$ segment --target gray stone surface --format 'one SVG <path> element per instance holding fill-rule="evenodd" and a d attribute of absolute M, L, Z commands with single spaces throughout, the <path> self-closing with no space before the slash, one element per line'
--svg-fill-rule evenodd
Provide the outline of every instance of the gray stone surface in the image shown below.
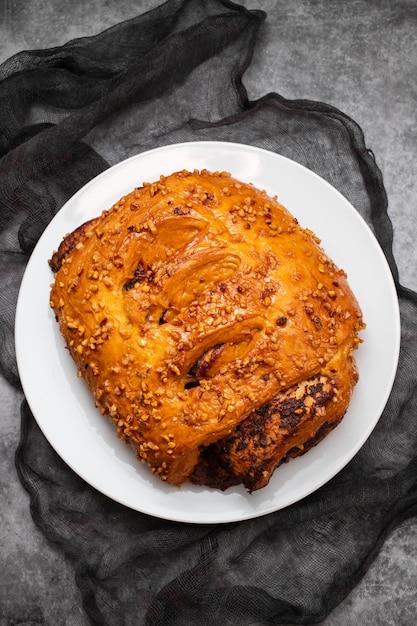
<path fill-rule="evenodd" d="M 252 99 L 274 90 L 287 98 L 306 98 L 331 103 L 355 119 L 363 128 L 368 147 L 372 149 L 383 174 L 389 198 L 389 211 L 394 227 L 394 247 L 402 284 L 417 290 L 417 213 L 416 209 L 417 185 L 417 132 L 416 115 L 417 93 L 417 3 L 413 0 L 348 0 L 341 2 L 334 0 L 243 0 L 247 8 L 263 8 L 268 14 L 255 55 L 254 61 L 244 80 Z M 88 624 L 83 614 L 71 564 L 39 532 L 31 519 L 28 498 L 19 482 L 14 465 L 14 454 L 19 438 L 19 411 L 20 397 L 5 381 L 0 379 L 0 399 L 2 410 L 0 425 L 0 484 L 1 496 L 0 521 L 0 626 L 15 624 L 33 625 L 37 624 L 75 626 Z M 412 518 L 401 525 L 389 536 L 380 553 L 360 583 L 324 622 L 324 626 L 412 626 L 417 623 L 417 519 Z M 88 0 L 50 0 L 46 3 L 42 0 L 0 0 L 0 62 L 21 50 L 54 46 L 76 37 L 94 34 L 114 24 L 158 5 L 159 0 Z"/>

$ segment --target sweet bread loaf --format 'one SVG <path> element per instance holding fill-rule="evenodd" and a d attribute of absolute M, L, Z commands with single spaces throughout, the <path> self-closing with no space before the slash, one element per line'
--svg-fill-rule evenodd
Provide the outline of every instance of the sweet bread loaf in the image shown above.
<path fill-rule="evenodd" d="M 361 311 L 344 274 L 325 254 L 316 236 L 302 225 L 273 197 L 224 173 L 203 171 L 181 171 L 135 189 L 110 208 L 66 236 L 49 262 L 55 276 L 49 300 L 70 353 L 102 413 L 112 418 L 120 438 L 133 446 L 139 459 L 148 464 L 155 475 L 176 486 L 188 481 L 220 488 L 242 483 L 250 492 L 266 485 L 275 469 L 284 461 L 315 446 L 343 417 L 358 377 L 354 357 L 364 325 Z"/>

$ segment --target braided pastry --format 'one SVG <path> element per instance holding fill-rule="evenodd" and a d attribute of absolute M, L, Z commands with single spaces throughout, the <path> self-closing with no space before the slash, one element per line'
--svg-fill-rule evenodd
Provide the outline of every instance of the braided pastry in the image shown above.
<path fill-rule="evenodd" d="M 223 489 L 241 482 L 250 492 L 266 485 L 275 469 L 288 458 L 301 454 L 322 439 L 344 416 L 358 377 L 353 352 L 361 341 L 358 334 L 364 327 L 360 308 L 349 287 L 345 273 L 327 257 L 314 233 L 300 226 L 295 218 L 275 199 L 251 185 L 234 180 L 229 173 L 181 171 L 136 189 L 105 211 L 65 237 L 49 262 L 55 275 L 50 301 L 69 351 L 102 413 L 110 416 L 121 439 L 131 444 L 139 457 L 161 479 L 175 485 L 191 482 Z"/>

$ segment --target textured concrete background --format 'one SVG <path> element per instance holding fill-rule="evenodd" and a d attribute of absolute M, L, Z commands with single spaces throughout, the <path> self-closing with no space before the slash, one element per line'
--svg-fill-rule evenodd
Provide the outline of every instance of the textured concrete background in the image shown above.
<path fill-rule="evenodd" d="M 355 119 L 364 130 L 367 146 L 373 150 L 384 177 L 389 200 L 389 211 L 394 227 L 394 249 L 403 285 L 417 290 L 417 209 L 417 164 L 417 3 L 413 0 L 257 0 L 240 0 L 247 8 L 262 8 L 268 13 L 252 65 L 244 80 L 252 99 L 274 90 L 287 98 L 306 98 L 330 103 Z M 21 397 L 0 379 L 0 400 L 2 407 L 0 426 L 0 561 L 2 570 L 0 580 L 0 626 L 16 624 L 32 625 L 37 624 L 74 626 L 87 624 L 80 606 L 80 597 L 71 565 L 36 529 L 30 515 L 28 498 L 18 480 L 14 465 L 14 454 L 19 436 L 19 408 Z M 56 46 L 76 37 L 92 35 L 120 21 L 134 16 L 160 4 L 160 0 L 25 0 L 0 0 L 0 62 L 21 50 Z M 344 602 L 324 622 L 324 626 L 414 626 L 417 622 L 417 522 L 415 518 L 404 523 L 391 534 L 379 555 L 361 582 Z"/>

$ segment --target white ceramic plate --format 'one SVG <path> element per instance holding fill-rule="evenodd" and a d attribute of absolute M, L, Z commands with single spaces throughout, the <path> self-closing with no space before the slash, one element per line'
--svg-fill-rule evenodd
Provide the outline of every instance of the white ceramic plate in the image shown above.
<path fill-rule="evenodd" d="M 384 408 L 392 386 L 398 362 L 400 331 L 398 302 L 391 274 L 384 256 L 373 234 L 358 213 L 340 193 L 314 173 L 286 158 L 264 150 L 244 145 L 218 142 L 196 142 L 163 147 L 133 157 L 111 168 L 91 181 L 68 201 L 45 230 L 30 259 L 21 286 L 16 315 L 16 346 L 18 365 L 24 391 L 37 422 L 54 449 L 75 472 L 102 493 L 131 508 L 154 516 L 177 521 L 200 523 L 230 522 L 260 516 L 297 502 L 324 484 L 345 466 L 362 446 L 374 428 Z M 323 247 L 333 260 L 348 273 L 350 284 L 361 305 L 367 326 L 362 336 L 365 340 L 356 354 L 360 378 L 344 420 L 324 441 L 303 456 L 292 460 L 278 469 L 267 487 L 250 495 L 242 487 L 233 487 L 225 492 L 194 486 L 172 487 L 153 477 L 147 467 L 136 461 L 132 449 L 117 439 L 113 425 L 99 414 L 66 349 L 49 305 L 49 290 L 53 278 L 47 262 L 64 235 L 88 219 L 97 215 L 135 187 L 184 168 L 191 169 L 228 170 L 235 177 L 275 195 L 297 218 L 302 225 L 311 229 L 321 238 Z"/>

